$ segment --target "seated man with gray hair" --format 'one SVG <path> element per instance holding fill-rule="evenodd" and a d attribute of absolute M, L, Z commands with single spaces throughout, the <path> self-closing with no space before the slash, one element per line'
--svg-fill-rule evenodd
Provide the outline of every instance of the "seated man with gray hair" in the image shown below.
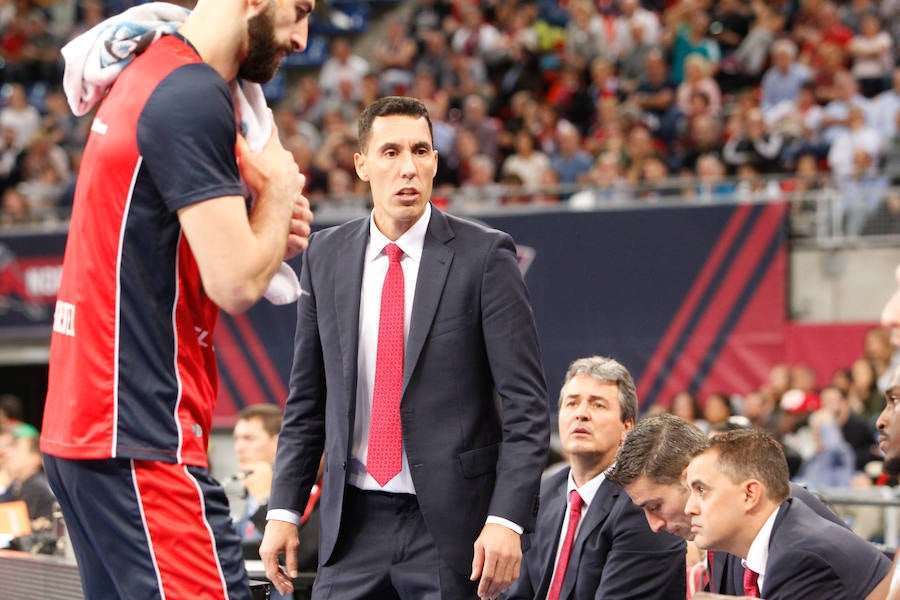
<path fill-rule="evenodd" d="M 605 473 L 613 464 L 620 444 L 633 425 L 637 411 L 637 395 L 632 377 L 624 366 L 610 358 L 595 356 L 574 361 L 569 367 L 559 398 L 559 439 L 571 466 L 547 478 L 542 484 L 539 510 L 532 544 L 523 557 L 520 576 L 509 591 L 509 599 L 580 599 L 609 598 L 643 600 L 685 598 L 685 541 L 673 535 L 654 535 L 646 521 L 621 487 L 606 478 Z"/>

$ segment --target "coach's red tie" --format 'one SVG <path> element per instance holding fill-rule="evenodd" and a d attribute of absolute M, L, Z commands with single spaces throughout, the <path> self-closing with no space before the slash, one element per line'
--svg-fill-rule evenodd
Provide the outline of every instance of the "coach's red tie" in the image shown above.
<path fill-rule="evenodd" d="M 760 594 L 757 585 L 759 574 L 749 568 L 745 568 L 743 581 L 744 595 L 753 598 L 759 598 Z"/>
<path fill-rule="evenodd" d="M 367 470 L 382 487 L 400 472 L 402 436 L 399 411 L 403 377 L 404 345 L 404 279 L 400 259 L 403 252 L 396 244 L 388 244 L 384 249 L 390 261 L 382 291 L 372 408 L 367 453 Z"/>
<path fill-rule="evenodd" d="M 563 544 L 557 562 L 551 586 L 546 600 L 558 600 L 562 587 L 565 574 L 573 546 L 577 528 L 580 520 L 583 502 L 576 489 L 570 492 L 569 507 L 569 520 Z"/>

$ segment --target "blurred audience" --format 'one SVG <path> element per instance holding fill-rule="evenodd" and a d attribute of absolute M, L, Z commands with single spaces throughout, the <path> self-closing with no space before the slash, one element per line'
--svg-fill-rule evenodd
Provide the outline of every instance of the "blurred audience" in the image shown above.
<path fill-rule="evenodd" d="M 0 497 L 1 502 L 24 501 L 30 522 L 31 533 L 12 540 L 10 547 L 14 549 L 43 553 L 53 553 L 55 549 L 55 533 L 53 529 L 53 520 L 56 509 L 56 500 L 44 475 L 42 458 L 39 447 L 39 431 L 27 423 L 20 423 L 12 428 L 5 442 L 2 457 L 2 461 L 5 474 L 1 476 L 7 478 L 6 489 Z"/>
<path fill-rule="evenodd" d="M 346 149 L 331 136 L 333 122 L 353 123 L 361 107 L 380 94 L 410 94 L 432 103 L 441 160 L 439 178 L 450 209 L 469 180 L 467 157 L 455 156 L 455 140 L 464 130 L 474 134 L 478 152 L 495 161 L 491 184 L 514 186 L 498 195 L 518 203 L 546 203 L 547 194 L 529 195 L 540 180 L 551 181 L 542 157 L 551 160 L 562 188 L 552 195 L 566 199 L 594 175 L 601 153 L 620 153 L 624 198 L 722 201 L 739 191 L 737 202 L 791 198 L 792 235 L 815 234 L 815 210 L 833 210 L 818 195 L 794 200 L 813 187 L 842 189 L 843 197 L 866 196 L 866 209 L 844 211 L 857 215 L 846 229 L 859 234 L 900 232 L 900 195 L 891 189 L 900 151 L 893 151 L 900 101 L 899 1 L 838 3 L 814 0 L 772 4 L 766 0 L 573 1 L 560 3 L 507 0 L 478 4 L 431 0 L 415 5 L 407 21 L 385 13 L 376 34 L 331 20 L 313 26 L 311 37 L 329 40 L 312 69 L 283 65 L 285 86 L 272 86 L 271 101 L 285 140 L 301 132 L 309 144 L 292 143 L 292 151 L 311 147 L 316 158 L 303 166 L 315 202 L 344 202 L 344 177 L 330 175 L 331 168 L 347 169 Z M 3 191 L 2 226 L 29 225 L 64 216 L 90 118 L 74 119 L 60 91 L 61 65 L 58 46 L 125 6 L 86 0 L 77 7 L 25 0 L 7 4 L 0 20 L 0 56 L 4 61 L 0 94 L 0 187 Z M 633 156 L 631 133 L 638 127 L 649 132 L 654 152 Z M 815 155 L 818 181 L 795 178 L 802 156 Z M 851 130 L 851 106 L 863 111 L 863 135 Z M 850 148 L 846 136 L 866 139 L 867 157 Z M 669 172 L 691 178 L 691 184 L 679 191 L 668 179 Z M 659 153 L 668 168 L 662 169 L 652 154 Z"/>

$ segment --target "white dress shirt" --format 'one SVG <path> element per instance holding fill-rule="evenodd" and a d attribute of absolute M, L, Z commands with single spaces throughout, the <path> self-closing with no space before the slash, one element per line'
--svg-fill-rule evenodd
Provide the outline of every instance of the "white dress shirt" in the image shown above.
<path fill-rule="evenodd" d="M 584 505 L 582 508 L 581 515 L 575 534 L 576 539 L 589 508 L 600 487 L 605 480 L 605 471 L 590 480 L 580 487 L 576 486 L 570 469 L 566 492 L 566 507 L 553 564 L 554 565 L 550 580 L 552 582 L 556 574 L 556 567 L 562 550 L 569 524 L 571 491 L 576 489 Z"/>
<path fill-rule="evenodd" d="M 366 470 L 367 451 L 374 385 L 382 288 L 390 261 L 383 249 L 392 242 L 377 229 L 373 215 L 370 219 L 370 235 L 365 255 L 361 290 L 359 320 L 358 361 L 355 419 L 348 477 L 348 483 L 362 489 L 415 494 L 405 446 L 402 450 L 402 462 L 400 472 L 382 487 L 375 480 Z M 431 207 L 428 203 L 423 214 L 414 225 L 394 242 L 403 252 L 400 261 L 404 278 L 404 350 L 408 338 L 415 288 L 424 245 L 424 241 L 431 214 Z"/>
<path fill-rule="evenodd" d="M 746 559 L 742 559 L 741 563 L 744 568 L 749 568 L 758 574 L 757 587 L 761 592 L 764 583 L 769 544 L 773 526 L 781 507 L 773 511 L 755 537 L 751 545 Z"/>

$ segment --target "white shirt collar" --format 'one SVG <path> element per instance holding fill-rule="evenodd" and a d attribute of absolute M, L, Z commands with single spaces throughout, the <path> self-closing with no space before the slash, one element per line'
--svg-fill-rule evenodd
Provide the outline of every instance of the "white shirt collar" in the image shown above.
<path fill-rule="evenodd" d="M 424 245 L 424 241 L 431 215 L 431 205 L 429 201 L 426 205 L 422 216 L 402 235 L 394 242 L 403 252 L 407 256 L 418 262 L 420 261 Z M 374 211 L 370 215 L 370 237 L 365 259 L 367 264 L 381 255 L 384 249 L 391 241 L 375 226 Z"/>
<path fill-rule="evenodd" d="M 572 490 L 577 490 L 579 495 L 584 503 L 585 507 L 589 507 L 601 485 L 605 480 L 605 476 L 606 470 L 585 483 L 580 488 L 575 484 L 572 473 L 570 468 L 568 479 L 566 494 L 567 502 Z"/>
<path fill-rule="evenodd" d="M 762 590 L 768 556 L 769 543 L 774 523 L 780 510 L 784 505 L 784 503 L 772 512 L 755 537 L 751 545 L 746 559 L 742 559 L 741 563 L 745 568 L 749 568 L 753 571 L 759 574 L 758 589 Z"/>

